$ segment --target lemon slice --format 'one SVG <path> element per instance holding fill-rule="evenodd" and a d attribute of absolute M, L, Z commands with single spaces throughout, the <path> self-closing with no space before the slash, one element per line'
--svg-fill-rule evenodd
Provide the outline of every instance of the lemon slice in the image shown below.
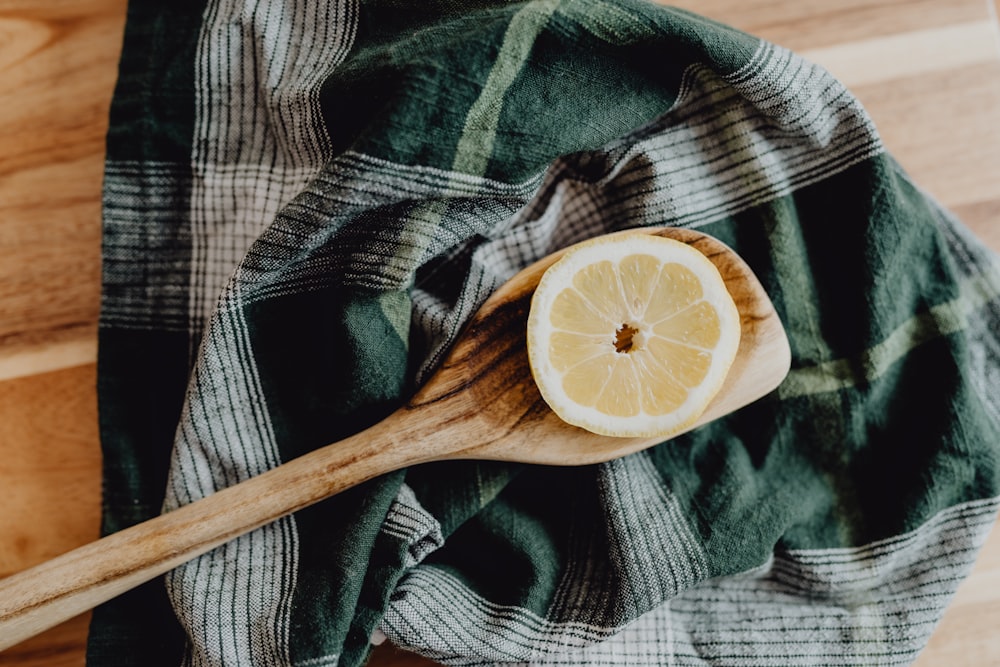
<path fill-rule="evenodd" d="M 630 437 L 667 437 L 688 427 L 699 417 L 720 388 L 736 356 L 741 331 L 739 313 L 716 266 L 699 251 L 683 243 L 667 238 L 634 232 L 593 239 L 574 246 L 544 273 L 532 298 L 527 327 L 527 351 L 532 374 L 546 403 L 566 422 L 603 435 Z"/>

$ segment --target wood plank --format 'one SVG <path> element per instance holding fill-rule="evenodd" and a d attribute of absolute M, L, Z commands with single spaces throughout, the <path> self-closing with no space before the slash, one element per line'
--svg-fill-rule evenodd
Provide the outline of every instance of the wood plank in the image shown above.
<path fill-rule="evenodd" d="M 85 657 L 86 640 L 90 616 L 89 612 L 76 617 L 20 644 L 7 651 L 0 652 L 0 667 L 84 667 L 86 662 Z"/>
<path fill-rule="evenodd" d="M 97 357 L 97 323 L 88 323 L 58 327 L 53 329 L 24 332 L 0 340 L 0 381 L 33 375 L 81 365 L 93 364 Z"/>
<path fill-rule="evenodd" d="M 882 36 L 818 49 L 809 49 L 798 52 L 805 58 L 822 65 L 850 88 L 912 77 L 923 77 L 940 72 L 948 72 L 985 63 L 996 63 L 998 51 L 994 24 L 987 19 L 979 21 Z"/>
<path fill-rule="evenodd" d="M 991 19 L 983 0 L 840 0 L 836 3 L 825 0 L 672 0 L 656 0 L 662 4 L 679 6 L 758 36 L 796 51 L 804 51 L 868 40 L 879 36 L 902 34 L 947 26 Z"/>
<path fill-rule="evenodd" d="M 95 391 L 96 366 L 88 365 L 65 370 L 0 382 L 0 443 L 4 443 L 0 464 L 0 533 L 3 537 L 3 546 L 0 550 L 0 576 L 7 575 L 48 559 L 97 538 L 100 512 L 101 458 L 98 448 L 98 423 Z"/>
<path fill-rule="evenodd" d="M 7 0 L 0 5 L 0 116 L 0 233 L 0 344 L 23 344 L 27 338 L 35 351 L 49 332 L 58 332 L 57 338 L 65 342 L 68 332 L 83 332 L 97 321 L 100 287 L 100 200 L 105 134 L 124 21 L 125 0 L 92 0 L 37 3 L 29 0 Z"/>
<path fill-rule="evenodd" d="M 91 365 L 0 382 L 0 508 L 0 577 L 19 571 L 98 538 L 101 500 L 101 460 L 98 444 L 96 397 L 94 390 L 97 366 Z M 8 651 L 0 653 L 0 664 L 22 667 L 69 667 L 83 664 L 89 613 L 79 616 Z"/>

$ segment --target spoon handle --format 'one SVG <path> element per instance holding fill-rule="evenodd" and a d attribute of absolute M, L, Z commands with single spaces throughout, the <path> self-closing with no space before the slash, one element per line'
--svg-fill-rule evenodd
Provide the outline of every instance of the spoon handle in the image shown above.
<path fill-rule="evenodd" d="M 398 421 L 390 417 L 365 431 L 340 442 L 317 449 L 258 476 L 157 517 L 115 533 L 0 581 L 0 651 L 92 608 L 234 538 L 366 480 L 428 457 L 420 449 L 397 445 L 401 434 Z"/>
<path fill-rule="evenodd" d="M 531 295 L 545 267 L 556 261 L 553 254 L 508 280 L 480 308 L 435 374 L 404 406 L 384 420 L 354 436 L 319 449 L 203 499 L 104 538 L 0 581 L 0 651 L 116 596 L 238 536 L 383 473 L 422 462 L 450 458 L 502 460 L 551 465 L 581 465 L 610 460 L 650 446 L 663 438 L 617 438 L 601 436 L 569 426 L 548 409 L 533 382 L 525 349 L 525 325 Z M 787 337 L 771 302 L 750 268 L 725 245 L 697 231 L 678 229 L 649 229 L 645 232 L 667 235 L 699 248 L 719 268 L 741 312 L 742 337 L 737 358 L 730 370 L 727 384 L 695 425 L 723 416 L 774 390 L 789 370 L 790 355 Z"/>

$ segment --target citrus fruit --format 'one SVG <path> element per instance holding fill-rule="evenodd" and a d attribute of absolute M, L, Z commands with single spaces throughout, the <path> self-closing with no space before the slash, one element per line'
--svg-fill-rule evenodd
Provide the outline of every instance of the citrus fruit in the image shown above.
<path fill-rule="evenodd" d="M 527 326 L 527 347 L 531 372 L 547 405 L 564 421 L 599 434 L 615 436 L 667 437 L 693 424 L 718 392 L 736 355 L 740 337 L 740 315 L 716 266 L 701 252 L 681 242 L 644 233 L 631 232 L 592 239 L 572 247 L 542 275 L 531 302 Z"/>

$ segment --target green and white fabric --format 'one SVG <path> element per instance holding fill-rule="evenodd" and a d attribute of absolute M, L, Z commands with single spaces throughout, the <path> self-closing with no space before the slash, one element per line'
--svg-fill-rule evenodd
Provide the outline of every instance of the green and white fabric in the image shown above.
<path fill-rule="evenodd" d="M 454 665 L 903 665 L 920 652 L 997 516 L 1000 484 L 1000 264 L 888 156 L 871 121 L 850 93 L 827 73 L 784 49 L 686 12 L 631 0 L 358 2 L 354 0 L 180 0 L 131 4 L 109 131 L 104 204 L 104 281 L 99 370 L 100 415 L 105 461 L 104 531 L 113 531 L 205 496 L 356 431 L 387 415 L 428 377 L 483 299 L 521 267 L 562 246 L 611 230 L 648 225 L 695 227 L 734 247 L 757 272 L 788 330 L 794 367 L 777 391 L 735 414 L 639 454 L 597 466 L 566 468 L 467 462 L 430 464 L 386 475 L 228 544 L 96 610 L 87 651 L 91 666 L 345 666 L 362 665 L 379 637 Z"/>

